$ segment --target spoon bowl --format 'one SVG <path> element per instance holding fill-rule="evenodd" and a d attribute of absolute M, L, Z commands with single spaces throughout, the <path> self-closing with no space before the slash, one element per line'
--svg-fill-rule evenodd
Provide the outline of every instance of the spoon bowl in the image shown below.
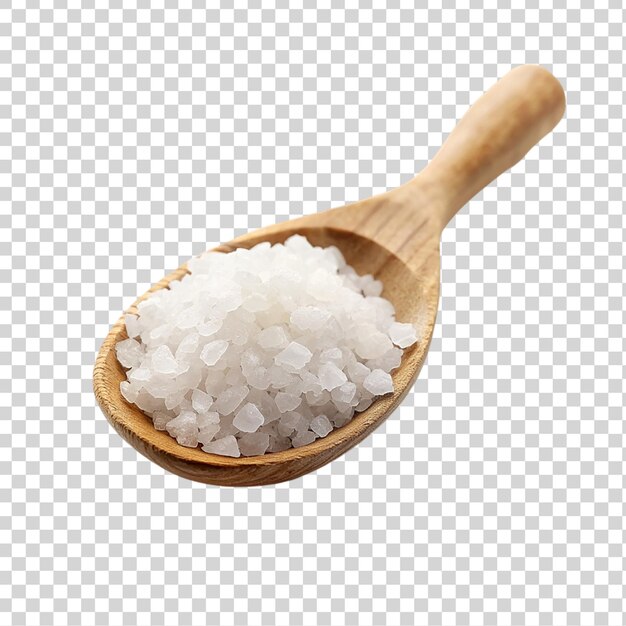
<path fill-rule="evenodd" d="M 108 420 L 119 434 L 140 452 L 166 469 L 186 478 L 206 483 L 235 486 L 264 485 L 297 478 L 330 462 L 364 439 L 390 415 L 409 391 L 423 364 L 432 337 L 438 305 L 440 263 L 439 242 L 442 229 L 462 206 L 496 176 L 513 165 L 558 122 L 564 111 L 564 93 L 558 81 L 547 71 L 537 66 L 522 66 L 509 73 L 472 107 L 425 170 L 406 184 L 394 190 L 347 206 L 260 229 L 215 248 L 214 253 L 228 253 L 239 247 L 251 247 L 262 242 L 281 243 L 294 234 L 304 235 L 314 246 L 337 246 L 359 274 L 371 273 L 384 284 L 383 296 L 393 303 L 398 321 L 414 324 L 419 342 L 404 352 L 401 364 L 393 374 L 394 392 L 378 399 L 366 410 L 357 414 L 346 425 L 303 447 L 252 457 L 231 458 L 181 446 L 167 432 L 155 430 L 150 418 L 121 395 L 120 384 L 127 376 L 116 356 L 114 345 L 127 338 L 123 315 L 115 324 L 101 346 L 94 369 L 94 390 L 98 402 Z M 135 313 L 138 303 L 188 273 L 185 264 L 148 289 L 125 313 Z"/>
<path fill-rule="evenodd" d="M 395 305 L 397 320 L 413 323 L 420 341 L 403 353 L 402 366 L 393 373 L 394 393 L 379 399 L 344 426 L 306 446 L 260 456 L 232 458 L 203 452 L 200 448 L 193 449 L 180 446 L 167 432 L 155 430 L 150 418 L 135 405 L 127 402 L 120 393 L 120 382 L 126 380 L 126 373 L 116 357 L 115 345 L 128 337 L 123 315 L 114 326 L 101 348 L 94 372 L 95 389 L 98 401 L 109 421 L 120 435 L 143 454 L 166 469 L 192 480 L 221 485 L 260 485 L 292 479 L 318 468 L 344 453 L 371 433 L 398 405 L 410 389 L 424 362 L 436 316 L 436 308 L 428 304 L 438 300 L 439 281 L 424 281 L 422 276 L 411 271 L 401 260 L 374 241 L 347 231 L 329 227 L 308 227 L 297 224 L 305 219 L 289 222 L 289 228 L 274 232 L 255 231 L 253 235 L 216 248 L 215 253 L 227 253 L 238 247 L 250 247 L 264 241 L 281 243 L 294 234 L 304 235 L 312 244 L 325 247 L 335 245 L 341 250 L 347 260 L 360 274 L 371 273 L 385 285 L 383 296 Z M 182 278 L 187 272 L 185 264 L 156 284 L 130 307 L 126 313 L 135 313 L 137 304 L 157 289 L 168 288 L 169 282 Z M 424 276 L 439 275 L 439 253 L 435 247 L 430 261 L 437 265 Z"/>

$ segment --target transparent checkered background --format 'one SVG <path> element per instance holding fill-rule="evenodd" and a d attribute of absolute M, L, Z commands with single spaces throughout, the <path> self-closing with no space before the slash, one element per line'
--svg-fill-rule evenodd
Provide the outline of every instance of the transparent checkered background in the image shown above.
<path fill-rule="evenodd" d="M 0 8 L 0 406 L 1 410 L 0 623 L 4 625 L 373 625 L 461 624 L 624 625 L 624 205 L 624 13 L 616 0 L 540 9 L 538 0 L 499 10 L 495 3 L 444 2 L 446 9 L 414 9 L 412 2 L 387 1 L 389 8 L 372 10 L 371 0 L 336 10 L 325 0 L 315 10 L 282 0 L 276 9 L 254 1 L 206 11 L 202 2 L 72 2 L 47 0 Z M 192 254 L 253 228 L 356 200 L 398 185 L 422 168 L 471 102 L 512 66 L 540 62 L 562 79 L 569 101 L 565 120 L 528 157 L 464 208 L 443 235 L 441 312 L 426 367 L 404 404 L 377 433 L 340 460 L 291 484 L 238 490 L 195 484 L 165 472 L 139 455 L 112 431 L 93 401 L 91 377 L 95 354 L 110 325 L 136 295 Z"/>

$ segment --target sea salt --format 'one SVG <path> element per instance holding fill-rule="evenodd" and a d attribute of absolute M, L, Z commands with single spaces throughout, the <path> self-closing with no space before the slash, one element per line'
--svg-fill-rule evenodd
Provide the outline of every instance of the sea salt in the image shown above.
<path fill-rule="evenodd" d="M 325 415 L 319 415 L 312 420 L 310 425 L 311 431 L 320 437 L 325 437 L 333 430 L 333 426 Z"/>
<path fill-rule="evenodd" d="M 135 402 L 137 398 L 139 393 L 139 389 L 135 387 L 128 381 L 122 381 L 120 384 L 120 390 L 122 395 L 128 402 L 133 403 Z"/>
<path fill-rule="evenodd" d="M 414 326 L 409 324 L 394 322 L 389 328 L 389 336 L 392 342 L 400 348 L 406 348 L 417 342 L 416 332 Z"/>
<path fill-rule="evenodd" d="M 357 390 L 356 385 L 352 382 L 348 381 L 332 390 L 331 395 L 332 399 L 338 402 L 347 403 L 351 403 L 356 394 Z"/>
<path fill-rule="evenodd" d="M 125 324 L 128 336 L 131 338 L 137 337 L 141 333 L 141 328 L 138 323 L 138 319 L 136 315 L 130 314 L 125 315 Z"/>
<path fill-rule="evenodd" d="M 196 447 L 198 443 L 198 429 L 196 423 L 196 416 L 193 412 L 183 411 L 175 418 L 167 422 L 166 429 L 171 436 L 176 438 L 179 444 L 189 447 Z"/>
<path fill-rule="evenodd" d="M 193 409 L 199 413 L 206 413 L 213 403 L 213 398 L 209 395 L 200 389 L 194 389 L 191 394 L 191 398 Z"/>
<path fill-rule="evenodd" d="M 203 445 L 202 450 L 208 453 L 218 454 L 223 456 L 238 457 L 240 456 L 239 446 L 236 438 L 232 435 L 229 435 L 222 438 L 215 440 Z"/>
<path fill-rule="evenodd" d="M 145 351 L 140 343 L 133 338 L 129 338 L 118 343 L 116 347 L 117 349 L 117 355 L 118 359 L 123 366 L 129 368 L 138 367 L 141 363 L 145 355 Z"/>
<path fill-rule="evenodd" d="M 279 392 L 275 396 L 274 400 L 279 411 L 282 413 L 296 409 L 301 403 L 301 397 L 289 393 Z"/>
<path fill-rule="evenodd" d="M 287 344 L 288 340 L 284 329 L 279 326 L 271 326 L 260 331 L 257 338 L 257 342 L 262 349 L 267 350 L 284 348 Z"/>
<path fill-rule="evenodd" d="M 205 345 L 200 355 L 200 359 L 208 366 L 212 366 L 216 364 L 228 349 L 228 342 L 223 340 L 216 340 Z"/>
<path fill-rule="evenodd" d="M 213 409 L 221 415 L 228 415 L 234 412 L 249 393 L 249 389 L 242 385 L 230 387 L 219 393 L 213 406 Z"/>
<path fill-rule="evenodd" d="M 301 307 L 293 311 L 290 316 L 290 320 L 296 329 L 303 331 L 316 331 L 323 328 L 330 318 L 330 313 L 326 310 L 311 306 Z"/>
<path fill-rule="evenodd" d="M 220 424 L 220 416 L 218 412 L 214 411 L 210 411 L 198 414 L 196 422 L 199 429 L 202 429 L 209 425 Z"/>
<path fill-rule="evenodd" d="M 371 275 L 360 276 L 347 264 L 338 249 L 313 247 L 304 237 L 296 236 L 279 245 L 260 244 L 248 250 L 240 248 L 229 254 L 209 253 L 188 261 L 189 274 L 141 302 L 134 313 L 124 316 L 128 338 L 116 344 L 117 358 L 127 370 L 127 379 L 119 384 L 122 396 L 148 414 L 157 430 L 165 430 L 182 445 L 232 457 L 259 455 L 307 445 L 349 422 L 355 414 L 368 408 L 378 397 L 393 391 L 392 371 L 399 366 L 403 350 L 417 342 L 414 326 L 396 321 L 393 305 L 381 296 L 384 286 Z"/>
<path fill-rule="evenodd" d="M 380 369 L 375 369 L 367 376 L 363 382 L 363 387 L 372 394 L 378 396 L 393 392 L 393 382 L 390 374 Z"/>
<path fill-rule="evenodd" d="M 344 384 L 347 380 L 346 374 L 338 367 L 334 363 L 331 362 L 327 363 L 323 363 L 320 367 L 318 373 L 318 377 L 323 389 L 330 391 Z"/>
<path fill-rule="evenodd" d="M 207 424 L 199 430 L 197 437 L 199 443 L 203 445 L 208 445 L 214 438 L 220 430 L 220 424 Z"/>
<path fill-rule="evenodd" d="M 233 421 L 233 426 L 239 429 L 241 432 L 250 433 L 256 432 L 263 423 L 264 419 L 263 415 L 255 405 L 251 403 L 246 403 L 237 413 Z"/>
<path fill-rule="evenodd" d="M 301 344 L 296 342 L 292 342 L 274 358 L 274 362 L 279 366 L 297 370 L 302 369 L 310 360 L 312 356 L 312 352 L 308 348 Z"/>
<path fill-rule="evenodd" d="M 298 433 L 295 437 L 292 438 L 292 446 L 295 448 L 301 447 L 308 444 L 313 442 L 316 438 L 316 434 L 310 431 L 306 431 L 302 433 Z"/>
<path fill-rule="evenodd" d="M 248 433 L 242 436 L 239 440 L 239 446 L 242 456 L 255 456 L 264 454 L 269 446 L 270 438 L 269 434 L 256 432 L 257 433 Z"/>

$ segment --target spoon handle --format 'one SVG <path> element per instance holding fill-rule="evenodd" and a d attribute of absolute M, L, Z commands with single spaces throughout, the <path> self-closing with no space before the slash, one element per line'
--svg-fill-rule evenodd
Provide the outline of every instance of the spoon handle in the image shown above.
<path fill-rule="evenodd" d="M 438 198 L 441 225 L 442 229 L 462 206 L 495 178 L 521 160 L 529 150 L 557 124 L 564 112 L 565 98 L 562 86 L 550 72 L 538 66 L 525 65 L 512 70 L 483 95 L 469 110 L 454 129 L 432 161 L 414 180 L 416 184 L 431 188 Z"/>

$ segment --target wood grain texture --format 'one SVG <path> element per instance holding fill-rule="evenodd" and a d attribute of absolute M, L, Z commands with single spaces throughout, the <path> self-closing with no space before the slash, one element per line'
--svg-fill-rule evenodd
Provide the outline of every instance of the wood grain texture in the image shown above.
<path fill-rule="evenodd" d="M 395 305 L 398 320 L 414 324 L 419 339 L 417 345 L 405 351 L 401 365 L 393 375 L 395 392 L 376 401 L 368 410 L 356 415 L 347 425 L 304 447 L 255 457 L 229 458 L 181 446 L 165 432 L 154 429 L 151 419 L 121 397 L 119 383 L 127 377 L 115 354 L 115 343 L 127 338 L 122 316 L 112 328 L 100 349 L 94 369 L 94 391 L 100 407 L 117 432 L 141 453 L 166 469 L 189 479 L 212 484 L 238 486 L 270 484 L 292 479 L 325 465 L 364 439 L 389 416 L 410 389 L 422 366 L 432 337 L 439 296 L 439 240 L 442 228 L 464 203 L 498 175 L 513 165 L 558 122 L 564 111 L 564 94 L 558 81 L 544 69 L 534 66 L 523 66 L 512 71 L 476 103 L 453 132 L 431 164 L 417 177 L 395 190 L 350 205 L 254 231 L 216 248 L 215 252 L 227 253 L 239 247 L 250 247 L 262 241 L 281 242 L 296 233 L 304 235 L 316 246 L 336 245 L 359 273 L 371 273 L 384 282 L 384 296 Z M 187 271 L 185 264 L 153 286 L 126 311 L 136 313 L 136 305 L 156 290 L 166 288 L 172 280 L 180 279 Z"/>

